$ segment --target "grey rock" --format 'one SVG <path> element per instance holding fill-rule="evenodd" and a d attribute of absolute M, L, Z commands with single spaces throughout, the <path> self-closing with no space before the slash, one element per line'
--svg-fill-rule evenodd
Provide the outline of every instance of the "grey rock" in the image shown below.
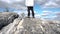
<path fill-rule="evenodd" d="M 16 13 L 12 12 L 1 12 L 0 15 L 0 29 L 3 29 L 1 28 L 9 24 L 10 22 L 11 24 L 14 20 L 15 19 L 19 17 L 20 16 Z"/>
<path fill-rule="evenodd" d="M 48 21 L 35 18 L 25 18 L 21 20 L 22 19 L 18 18 L 14 20 L 13 23 L 11 23 L 5 27 L 0 31 L 0 34 L 60 34 L 60 23 L 53 23 L 53 20 L 52 22 Z"/>

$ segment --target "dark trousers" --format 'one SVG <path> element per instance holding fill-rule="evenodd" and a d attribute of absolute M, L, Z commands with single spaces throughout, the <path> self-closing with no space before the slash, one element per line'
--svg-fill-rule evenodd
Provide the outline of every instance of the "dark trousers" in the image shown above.
<path fill-rule="evenodd" d="M 33 6 L 29 6 L 27 7 L 28 9 L 28 17 L 30 17 L 30 11 L 31 9 L 33 19 L 34 17 L 34 13 Z"/>

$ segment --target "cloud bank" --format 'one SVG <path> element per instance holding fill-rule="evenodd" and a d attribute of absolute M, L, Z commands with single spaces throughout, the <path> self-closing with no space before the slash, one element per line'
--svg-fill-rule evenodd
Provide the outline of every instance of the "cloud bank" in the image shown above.
<path fill-rule="evenodd" d="M 24 10 L 25 12 L 27 8 L 26 8 L 25 4 L 25 0 L 0 0 L 0 8 L 7 8 L 5 7 L 10 8 L 14 8 L 20 10 Z M 35 0 L 35 2 L 34 0 L 35 4 L 39 4 L 43 9 L 48 8 L 60 8 L 60 0 Z M 37 17 L 39 17 L 43 16 L 47 18 L 46 16 L 53 15 L 53 14 L 55 15 L 50 18 L 56 18 L 56 20 L 59 16 L 60 18 L 60 12 L 58 11 L 55 13 L 51 11 L 47 11 L 45 9 L 41 15 L 40 14 L 36 14 Z"/>

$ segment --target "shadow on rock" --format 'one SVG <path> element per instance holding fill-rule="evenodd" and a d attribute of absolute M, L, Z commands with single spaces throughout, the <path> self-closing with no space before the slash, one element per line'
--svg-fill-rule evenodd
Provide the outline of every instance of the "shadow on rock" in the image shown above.
<path fill-rule="evenodd" d="M 13 23 L 14 19 L 18 18 L 20 16 L 16 13 L 12 12 L 2 12 L 4 13 L 0 13 L 0 30 L 5 26 L 6 26 L 11 23 Z"/>

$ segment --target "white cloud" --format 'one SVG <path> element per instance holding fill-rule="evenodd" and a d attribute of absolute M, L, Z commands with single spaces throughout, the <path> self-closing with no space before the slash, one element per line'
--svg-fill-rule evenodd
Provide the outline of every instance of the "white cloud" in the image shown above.
<path fill-rule="evenodd" d="M 58 7 L 58 4 L 54 2 L 51 1 L 51 2 L 46 3 L 44 6 L 44 8 L 53 8 Z"/>
<path fill-rule="evenodd" d="M 60 12 L 58 10 L 57 12 L 47 11 L 46 10 L 44 11 L 43 12 L 41 15 L 42 18 L 49 19 L 59 19 L 60 15 Z"/>
<path fill-rule="evenodd" d="M 42 16 L 39 14 L 35 14 L 36 19 L 37 18 L 40 18 Z"/>
<path fill-rule="evenodd" d="M 22 10 L 26 10 L 27 9 L 25 5 L 24 4 L 24 0 L 0 0 L 0 7 L 3 8 L 13 8 Z"/>
<path fill-rule="evenodd" d="M 57 12 L 54 14 L 59 15 L 60 15 L 60 12 Z"/>
<path fill-rule="evenodd" d="M 48 16 L 52 14 L 54 12 L 50 11 L 41 11 L 43 12 L 41 16 Z"/>
<path fill-rule="evenodd" d="M 0 0 L 1 1 L 9 3 L 18 2 L 22 2 L 24 0 Z"/>
<path fill-rule="evenodd" d="M 52 13 L 52 11 L 48 11 L 44 10 L 43 13 Z"/>
<path fill-rule="evenodd" d="M 58 16 L 54 15 L 56 16 L 52 16 L 52 18 L 56 18 Z"/>
<path fill-rule="evenodd" d="M 53 13 L 55 14 L 53 15 L 56 15 L 51 17 L 55 19 L 53 20 L 60 20 L 60 12 L 58 11 Z"/>
<path fill-rule="evenodd" d="M 11 3 L 11 1 L 9 0 L 0 0 L 1 1 L 9 3 Z"/>
<path fill-rule="evenodd" d="M 5 8 L 9 6 L 9 4 L 5 2 L 1 1 L 0 2 L 0 8 Z"/>
<path fill-rule="evenodd" d="M 36 0 L 36 2 L 38 5 L 39 3 L 41 7 L 44 8 L 59 8 L 60 6 L 60 0 Z"/>
<path fill-rule="evenodd" d="M 44 8 L 59 8 L 60 6 L 60 0 L 35 0 L 35 3 L 40 4 L 41 7 Z M 16 5 L 19 4 L 23 6 L 25 6 L 25 0 L 0 0 L 1 1 L 9 3 L 12 3 L 12 5 Z"/>
<path fill-rule="evenodd" d="M 27 9 L 24 3 L 24 0 L 0 0 L 0 7 L 4 7 L 4 8 L 8 7 L 9 8 L 13 8 L 17 9 L 24 10 L 26 11 L 25 14 L 27 14 L 27 13 L 26 8 Z M 40 4 L 41 7 L 44 8 L 58 8 L 59 7 L 60 9 L 60 0 L 35 0 L 35 3 Z M 60 15 L 60 13 L 56 13 L 49 11 L 43 11 L 42 17 L 43 16 L 47 16 L 53 13 L 53 14 L 57 15 L 52 17 L 55 17 L 57 16 Z M 40 14 L 37 14 L 35 15 L 40 17 Z M 35 13 L 37 13 L 36 10 Z"/>
<path fill-rule="evenodd" d="M 42 16 L 48 16 L 50 14 L 46 13 L 48 14 L 42 14 Z"/>

